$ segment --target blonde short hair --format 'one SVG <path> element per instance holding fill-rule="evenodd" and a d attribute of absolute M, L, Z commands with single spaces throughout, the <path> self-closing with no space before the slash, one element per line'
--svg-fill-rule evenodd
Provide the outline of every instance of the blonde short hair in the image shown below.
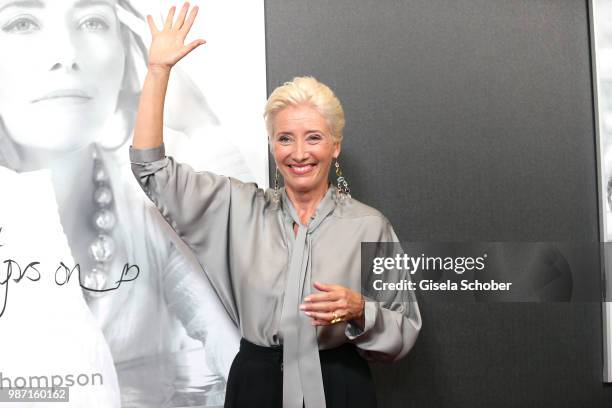
<path fill-rule="evenodd" d="M 313 77 L 309 76 L 296 77 L 291 81 L 285 83 L 274 90 L 269 97 L 266 104 L 264 114 L 269 141 L 271 141 L 274 132 L 273 125 L 276 114 L 286 107 L 295 106 L 302 104 L 309 104 L 315 108 L 321 115 L 325 117 L 331 132 L 331 137 L 334 142 L 341 142 L 343 137 L 343 129 L 345 125 L 345 121 L 344 112 L 340 102 L 333 92 L 330 88 Z"/>

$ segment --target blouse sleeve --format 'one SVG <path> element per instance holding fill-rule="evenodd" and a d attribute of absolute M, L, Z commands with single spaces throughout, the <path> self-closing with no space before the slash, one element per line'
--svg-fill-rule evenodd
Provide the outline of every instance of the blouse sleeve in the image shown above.
<path fill-rule="evenodd" d="M 165 219 L 178 235 L 190 248 L 205 271 L 213 287 L 233 320 L 238 323 L 239 319 L 232 291 L 230 275 L 229 246 L 231 205 L 233 201 L 242 203 L 239 207 L 248 212 L 251 207 L 248 202 L 255 200 L 259 190 L 255 183 L 243 183 L 238 180 L 208 172 L 196 172 L 189 165 L 178 163 L 170 156 L 165 156 L 164 144 L 153 148 L 137 149 L 131 146 L 129 151 L 132 171 L 143 190 L 155 205 Z M 249 214 L 236 213 L 235 209 L 234 214 L 239 218 L 248 218 Z"/>
<path fill-rule="evenodd" d="M 372 299 L 364 296 L 366 301 L 364 311 L 365 325 L 363 330 L 351 323 L 347 324 L 345 334 L 358 348 L 361 355 L 368 360 L 390 362 L 399 360 L 406 355 L 413 346 L 418 336 L 422 324 L 421 317 L 414 291 L 396 291 L 392 293 L 386 293 L 383 299 Z M 385 222 L 378 242 L 393 242 L 398 244 L 392 246 L 394 252 L 402 251 L 397 237 L 389 221 L 384 218 Z M 400 282 L 403 278 L 409 281 L 410 277 L 406 271 L 395 269 L 384 276 L 390 281 Z"/>

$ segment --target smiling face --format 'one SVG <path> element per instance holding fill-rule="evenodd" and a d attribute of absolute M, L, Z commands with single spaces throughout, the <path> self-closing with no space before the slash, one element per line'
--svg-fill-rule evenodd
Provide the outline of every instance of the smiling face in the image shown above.
<path fill-rule="evenodd" d="M 296 106 L 288 106 L 277 113 L 274 119 L 272 143 L 273 153 L 277 166 L 284 179 L 286 189 L 296 193 L 304 193 L 319 191 L 323 193 L 327 190 L 329 170 L 333 159 L 339 156 L 340 150 L 340 144 L 333 141 L 326 118 L 310 105 L 301 104 Z"/>
<path fill-rule="evenodd" d="M 72 151 L 90 144 L 96 138 L 96 133 L 115 110 L 124 72 L 125 55 L 120 26 L 114 7 L 117 0 L 0 0 L 0 111 L 0 115 L 11 138 L 17 143 L 25 147 L 54 151 Z"/>

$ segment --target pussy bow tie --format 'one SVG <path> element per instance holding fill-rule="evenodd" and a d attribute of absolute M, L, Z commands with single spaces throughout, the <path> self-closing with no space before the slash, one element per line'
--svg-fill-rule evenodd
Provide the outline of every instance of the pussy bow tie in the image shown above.
<path fill-rule="evenodd" d="M 283 408 L 302 408 L 303 404 L 308 408 L 325 408 L 325 399 L 319 355 L 316 327 L 311 324 L 311 319 L 298 309 L 303 298 L 310 293 L 312 286 L 312 234 L 321 223 L 333 210 L 335 206 L 335 201 L 332 197 L 333 187 L 328 189 L 327 193 L 320 203 L 314 216 L 307 225 L 302 225 L 295 209 L 283 189 L 283 205 L 291 218 L 299 227 L 293 244 L 281 317 L 280 328 L 283 338 Z M 293 227 L 291 227 L 291 236 L 293 236 Z"/>

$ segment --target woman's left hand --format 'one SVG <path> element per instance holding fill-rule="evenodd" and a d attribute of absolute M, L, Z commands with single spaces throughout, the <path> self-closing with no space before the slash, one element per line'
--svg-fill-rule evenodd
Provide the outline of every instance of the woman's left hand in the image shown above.
<path fill-rule="evenodd" d="M 304 303 L 300 306 L 300 310 L 313 319 L 312 324 L 318 326 L 327 326 L 333 324 L 332 321 L 335 317 L 341 319 L 340 321 L 352 321 L 363 330 L 365 324 L 364 313 L 365 302 L 362 295 L 348 288 L 338 285 L 326 284 L 315 282 L 314 287 L 324 293 L 318 293 L 309 295 L 304 298 Z"/>

